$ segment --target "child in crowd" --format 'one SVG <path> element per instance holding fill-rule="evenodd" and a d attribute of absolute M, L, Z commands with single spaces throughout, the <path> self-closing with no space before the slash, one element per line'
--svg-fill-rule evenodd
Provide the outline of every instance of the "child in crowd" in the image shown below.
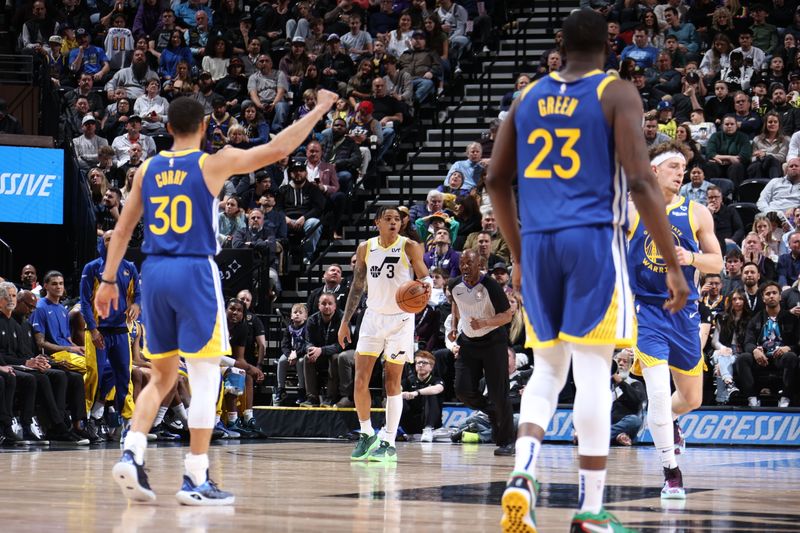
<path fill-rule="evenodd" d="M 297 366 L 297 371 L 299 388 L 297 401 L 298 405 L 306 400 L 304 370 L 304 356 L 307 351 L 305 337 L 306 322 L 308 317 L 308 311 L 305 304 L 299 303 L 292 306 L 291 311 L 291 321 L 284 332 L 281 344 L 282 354 L 278 361 L 277 378 L 277 388 L 273 396 L 273 405 L 278 406 L 286 399 L 285 386 L 287 370 L 289 366 Z"/>

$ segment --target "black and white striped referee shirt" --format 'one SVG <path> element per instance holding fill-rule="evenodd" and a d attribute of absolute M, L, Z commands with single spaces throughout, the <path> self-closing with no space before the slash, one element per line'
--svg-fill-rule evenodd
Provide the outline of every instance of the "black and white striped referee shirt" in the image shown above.
<path fill-rule="evenodd" d="M 471 318 L 486 319 L 490 318 L 509 309 L 510 305 L 506 296 L 500 284 L 488 274 L 483 274 L 475 286 L 470 286 L 463 279 L 463 275 L 449 281 L 450 290 L 458 308 L 460 318 L 459 323 L 460 329 L 465 336 L 471 339 L 478 339 L 503 326 L 492 326 L 474 330 L 470 325 Z"/>

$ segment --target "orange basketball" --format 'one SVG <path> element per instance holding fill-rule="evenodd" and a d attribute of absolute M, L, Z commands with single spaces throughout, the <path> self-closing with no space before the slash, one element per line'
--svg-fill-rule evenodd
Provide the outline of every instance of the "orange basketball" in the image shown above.
<path fill-rule="evenodd" d="M 423 282 L 416 280 L 410 280 L 399 287 L 395 295 L 396 301 L 402 311 L 416 314 L 423 310 L 428 303 L 429 297 L 426 292 L 426 288 Z"/>

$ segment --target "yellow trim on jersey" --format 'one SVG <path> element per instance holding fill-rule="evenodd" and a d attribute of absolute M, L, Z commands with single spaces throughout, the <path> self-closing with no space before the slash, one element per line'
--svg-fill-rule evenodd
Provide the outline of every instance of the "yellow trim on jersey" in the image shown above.
<path fill-rule="evenodd" d="M 386 356 L 384 356 L 384 360 L 386 363 L 404 365 L 408 362 L 404 359 L 400 360 L 395 360 L 390 358 Z"/>
<path fill-rule="evenodd" d="M 558 338 L 563 341 L 586 345 L 606 345 L 613 344 L 618 348 L 626 348 L 635 345 L 637 323 L 634 316 L 632 332 L 633 330 L 633 336 L 626 338 L 619 338 L 615 335 L 618 325 L 619 299 L 619 290 L 615 288 L 611 301 L 602 320 L 588 333 L 582 336 L 575 336 L 562 332 L 559 333 Z"/>
<path fill-rule="evenodd" d="M 201 170 L 203 169 L 203 166 L 205 161 L 209 154 L 205 153 L 203 153 L 198 160 L 198 164 Z"/>
<path fill-rule="evenodd" d="M 690 376 L 697 376 L 702 375 L 703 372 L 708 369 L 704 359 L 701 355 L 697 365 L 693 369 L 689 370 L 684 370 L 671 365 L 670 364 L 670 368 L 678 373 Z"/>
<path fill-rule="evenodd" d="M 174 151 L 168 151 L 166 150 L 159 153 L 165 157 L 179 157 L 187 155 L 195 152 L 199 152 L 200 150 L 196 148 L 192 149 L 188 149 L 172 152 Z"/>
<path fill-rule="evenodd" d="M 673 204 L 667 206 L 666 211 L 666 215 L 668 216 L 671 212 L 672 211 L 681 206 L 685 203 L 686 199 L 685 197 L 679 197 L 680 200 L 678 201 Z"/>
<path fill-rule="evenodd" d="M 367 245 L 365 251 L 365 255 L 364 260 L 365 264 L 368 264 L 368 260 L 371 248 L 372 247 L 371 242 L 373 238 L 371 238 L 367 240 Z"/>
<path fill-rule="evenodd" d="M 227 350 L 222 350 L 223 342 L 223 332 L 222 317 L 221 313 L 217 313 L 216 319 L 211 339 L 199 351 L 192 353 L 186 352 L 182 350 L 178 350 L 180 355 L 185 358 L 199 358 L 218 357 L 224 355 L 231 355 L 231 350 L 229 346 Z"/>
<path fill-rule="evenodd" d="M 520 92 L 519 99 L 522 100 L 533 88 L 540 80 L 536 80 L 531 82 Z"/>
<path fill-rule="evenodd" d="M 370 352 L 356 352 L 356 355 L 362 355 L 372 357 L 379 357 L 380 355 L 380 353 Z"/>
<path fill-rule="evenodd" d="M 582 79 L 587 78 L 593 76 L 597 74 L 603 74 L 604 72 L 599 69 L 594 69 L 583 74 L 580 78 Z M 551 72 L 549 75 L 550 77 L 559 82 L 567 82 L 556 72 Z"/>
<path fill-rule="evenodd" d="M 159 353 L 153 353 L 149 352 L 146 346 L 143 351 L 143 355 L 148 359 L 163 359 L 179 355 L 179 350 L 175 349 L 167 352 Z"/>
<path fill-rule="evenodd" d="M 627 240 L 631 240 L 634 235 L 635 231 L 637 228 L 640 221 L 640 216 L 638 212 L 639 211 L 637 211 L 631 224 L 629 228 L 628 229 L 627 236 Z"/>
<path fill-rule="evenodd" d="M 381 249 L 381 250 L 386 251 L 390 249 L 395 246 L 398 242 L 405 238 L 399 235 L 398 236 L 395 241 L 394 241 L 389 245 L 385 247 L 380 244 L 380 238 L 378 237 L 374 237 L 376 245 Z"/>
<path fill-rule="evenodd" d="M 554 346 L 561 341 L 557 338 L 545 341 L 539 340 L 530 322 L 524 309 L 523 310 L 523 319 L 526 335 L 525 348 L 545 348 Z"/>
<path fill-rule="evenodd" d="M 145 159 L 140 167 L 142 175 L 143 179 L 148 169 L 149 165 L 152 160 L 152 157 Z"/>
<path fill-rule="evenodd" d="M 640 376 L 642 375 L 642 367 L 652 367 L 661 364 L 667 364 L 666 360 L 657 358 L 646 354 L 638 349 L 635 345 L 633 348 L 634 354 L 634 360 L 630 371 L 634 374 Z"/>
<path fill-rule="evenodd" d="M 598 84 L 596 91 L 598 100 L 602 98 L 603 93 L 607 86 L 612 82 L 618 79 L 614 76 L 609 75 Z"/>

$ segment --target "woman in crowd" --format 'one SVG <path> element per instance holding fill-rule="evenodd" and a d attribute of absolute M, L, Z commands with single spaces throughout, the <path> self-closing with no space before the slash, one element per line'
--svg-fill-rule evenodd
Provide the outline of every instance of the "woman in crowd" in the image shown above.
<path fill-rule="evenodd" d="M 398 58 L 407 50 L 411 48 L 411 36 L 413 32 L 411 14 L 407 11 L 403 11 L 399 19 L 397 28 L 389 32 L 389 37 L 386 52 Z"/>
<path fill-rule="evenodd" d="M 724 311 L 716 317 L 716 325 L 712 339 L 714 351 L 712 358 L 714 365 L 714 375 L 717 383 L 716 394 L 716 401 L 721 404 L 727 403 L 731 399 L 731 395 L 738 393 L 739 389 L 735 385 L 733 378 L 733 365 L 738 354 L 743 353 L 747 325 L 751 314 L 743 294 L 740 289 L 735 289 L 729 296 L 725 304 Z"/>
<path fill-rule="evenodd" d="M 459 222 L 459 227 L 457 235 L 452 245 L 455 250 L 462 250 L 468 236 L 472 233 L 481 229 L 481 216 L 476 198 L 471 194 L 464 196 L 460 196 L 455 199 L 454 206 L 455 219 Z"/>
<path fill-rule="evenodd" d="M 142 117 L 142 133 L 151 136 L 167 133 L 166 126 L 169 103 L 165 97 L 159 95 L 161 86 L 159 79 L 152 79 L 147 82 L 145 94 L 136 99 L 134 106 L 134 114 Z"/>
<path fill-rule="evenodd" d="M 789 138 L 783 134 L 780 116 L 776 111 L 768 111 L 764 117 L 763 132 L 753 139 L 753 150 L 751 162 L 747 170 L 749 178 L 764 178 L 771 179 L 783 175 L 782 166 L 786 160 L 789 144 Z"/>
<path fill-rule="evenodd" d="M 231 57 L 231 48 L 229 43 L 224 39 L 220 37 L 211 40 L 206 48 L 208 52 L 202 59 L 202 70 L 210 73 L 214 82 L 221 80 L 228 72 L 228 67 Z"/>
<path fill-rule="evenodd" d="M 775 263 L 777 259 L 781 253 L 781 240 L 774 238 L 772 224 L 766 214 L 760 213 L 755 216 L 752 228 L 752 232 L 756 233 L 761 239 L 765 243 L 764 248 L 764 254 Z"/>
<path fill-rule="evenodd" d="M 183 95 L 187 86 L 193 93 L 194 89 L 194 83 L 191 76 L 191 72 L 189 63 L 185 61 L 179 61 L 176 66 L 176 72 L 175 77 L 165 81 L 163 91 L 165 96 L 170 100 Z"/>
<path fill-rule="evenodd" d="M 729 54 L 734 49 L 731 40 L 726 34 L 720 33 L 715 36 L 712 47 L 704 53 L 699 69 L 706 82 L 709 83 L 719 76 L 722 69 L 727 68 L 730 64 Z"/>
<path fill-rule="evenodd" d="M 177 72 L 177 65 L 180 61 L 184 61 L 192 67 L 194 64 L 194 60 L 190 48 L 186 45 L 183 32 L 179 30 L 174 30 L 171 34 L 169 44 L 163 51 L 160 56 L 158 73 L 163 78 L 174 78 Z"/>
<path fill-rule="evenodd" d="M 652 10 L 649 9 L 642 12 L 640 18 L 641 25 L 644 26 L 648 39 L 648 45 L 658 48 L 660 50 L 664 48 L 665 41 L 665 37 L 660 28 L 656 15 Z"/>
<path fill-rule="evenodd" d="M 267 143 L 269 140 L 269 125 L 264 119 L 260 112 L 253 102 L 249 100 L 245 100 L 242 105 L 242 112 L 239 121 L 246 131 L 246 135 L 251 145 L 255 146 Z"/>
<path fill-rule="evenodd" d="M 225 199 L 224 204 L 224 210 L 218 214 L 218 240 L 220 245 L 224 248 L 231 248 L 233 234 L 238 230 L 246 227 L 245 213 L 240 204 L 240 200 L 237 196 L 233 195 Z"/>

